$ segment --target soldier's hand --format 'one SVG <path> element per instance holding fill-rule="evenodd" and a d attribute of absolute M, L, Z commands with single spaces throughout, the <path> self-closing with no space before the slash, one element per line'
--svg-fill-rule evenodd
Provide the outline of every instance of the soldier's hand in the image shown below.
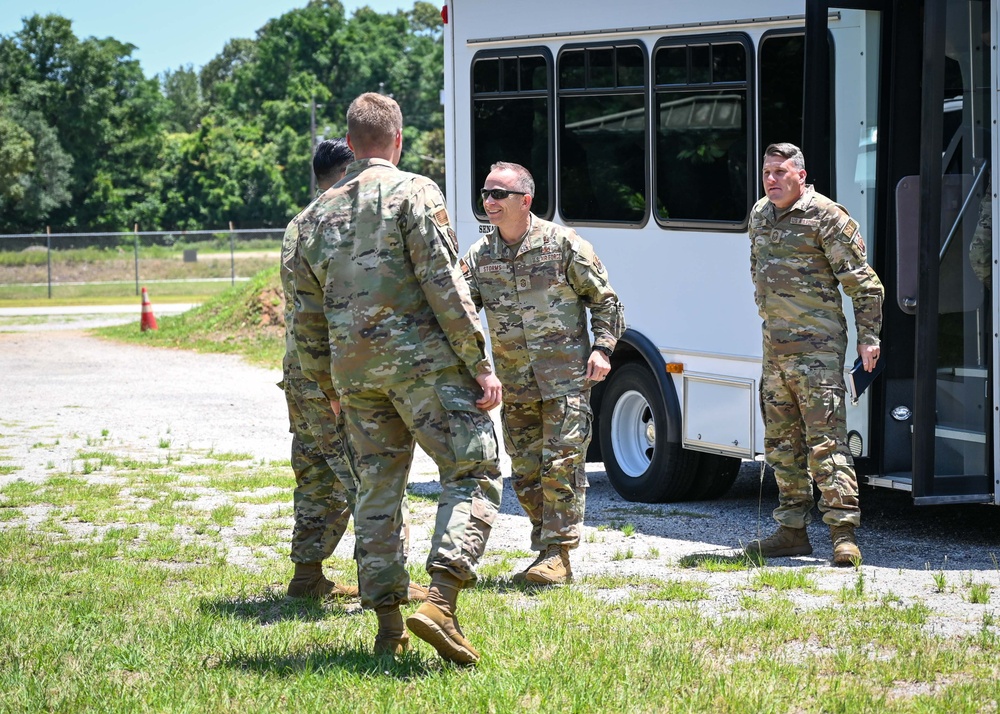
<path fill-rule="evenodd" d="M 341 409 L 340 400 L 330 400 L 330 404 L 331 408 L 336 416 L 340 416 Z"/>
<path fill-rule="evenodd" d="M 875 345 L 859 345 L 858 348 L 859 355 L 862 357 L 864 370 L 868 372 L 872 371 L 876 365 L 876 363 L 880 356 L 880 347 Z"/>
<path fill-rule="evenodd" d="M 611 367 L 610 361 L 608 357 L 597 349 L 591 352 L 587 365 L 586 378 L 593 381 L 602 381 L 610 371 Z"/>
<path fill-rule="evenodd" d="M 477 407 L 483 410 L 487 411 L 500 405 L 502 397 L 502 385 L 500 381 L 493 372 L 480 374 L 476 378 L 477 382 L 483 390 L 483 396 L 476 403 Z"/>

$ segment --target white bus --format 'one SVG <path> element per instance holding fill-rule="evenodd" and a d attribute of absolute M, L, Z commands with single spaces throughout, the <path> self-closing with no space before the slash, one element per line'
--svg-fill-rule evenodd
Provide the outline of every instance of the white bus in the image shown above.
<path fill-rule="evenodd" d="M 981 213 L 997 209 L 989 171 L 996 162 L 997 86 L 997 7 L 988 0 L 707 0 L 700 2 L 517 0 L 446 0 L 445 19 L 446 192 L 463 250 L 489 227 L 478 195 L 491 163 L 502 159 L 527 165 L 536 179 L 535 214 L 572 227 L 593 243 L 625 305 L 628 328 L 613 357 L 610 377 L 593 392 L 595 434 L 589 460 L 603 461 L 611 484 L 627 500 L 652 502 L 719 497 L 733 483 L 741 460 L 761 457 L 763 428 L 758 405 L 762 338 L 749 273 L 748 214 L 760 190 L 761 153 L 770 142 L 790 141 L 804 147 L 809 183 L 844 205 L 859 220 L 873 265 L 887 287 L 882 338 L 886 370 L 859 402 L 848 407 L 849 442 L 862 482 L 910 491 L 916 504 L 1000 503 L 998 434 L 996 269 L 981 281 L 969 258 Z M 987 235 L 987 268 L 995 265 L 997 235 Z"/>

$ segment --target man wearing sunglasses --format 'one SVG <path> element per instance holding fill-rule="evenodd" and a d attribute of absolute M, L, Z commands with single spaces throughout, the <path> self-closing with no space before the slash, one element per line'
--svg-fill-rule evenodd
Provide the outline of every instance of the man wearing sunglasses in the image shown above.
<path fill-rule="evenodd" d="M 407 602 L 409 577 L 405 565 L 403 500 L 415 441 L 438 465 L 442 489 L 426 567 L 432 578 L 426 602 L 405 621 L 406 628 L 455 664 L 476 664 L 480 655 L 464 636 L 456 618 L 458 592 L 476 582 L 476 570 L 498 510 L 502 488 L 496 438 L 488 410 L 500 404 L 502 389 L 485 352 L 485 337 L 458 263 L 457 243 L 440 190 L 431 179 L 397 169 L 402 147 L 402 115 L 394 99 L 368 92 L 356 98 L 347 111 L 348 141 L 357 158 L 341 181 L 315 200 L 300 221 L 300 237 L 294 265 L 295 308 L 293 332 L 304 375 L 316 382 L 331 401 L 339 401 L 346 422 L 347 446 L 357 480 L 355 531 L 362 607 L 375 610 L 379 625 L 374 644 L 375 654 L 398 655 L 411 647 L 399 606 Z"/>
<path fill-rule="evenodd" d="M 504 385 L 502 418 L 505 444 L 512 461 L 513 488 L 531 523 L 531 547 L 540 554 L 515 580 L 550 585 L 572 580 L 569 550 L 580 545 L 586 490 L 585 454 L 591 437 L 590 387 L 610 372 L 610 357 L 625 326 L 623 308 L 593 247 L 572 230 L 541 219 L 530 212 L 535 184 L 529 171 L 516 163 L 494 163 L 481 192 L 484 212 L 495 229 L 471 247 L 461 265 L 477 308 L 485 308 L 497 371 Z M 587 328 L 587 309 L 594 343 Z"/>

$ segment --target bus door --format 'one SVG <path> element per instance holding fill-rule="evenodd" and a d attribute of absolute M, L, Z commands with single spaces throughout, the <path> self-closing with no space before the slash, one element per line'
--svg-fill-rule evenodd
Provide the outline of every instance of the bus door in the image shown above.
<path fill-rule="evenodd" d="M 919 179 L 907 189 L 900 188 L 901 209 L 915 208 L 916 226 L 898 228 L 916 237 L 912 252 L 904 257 L 918 268 L 907 295 L 896 293 L 915 317 L 915 342 L 913 420 L 913 496 L 916 503 L 995 502 L 993 453 L 995 446 L 993 381 L 996 338 L 992 305 L 992 216 L 997 183 L 992 178 L 992 136 L 996 131 L 991 83 L 990 3 L 982 0 L 926 0 L 923 10 L 923 64 Z"/>
<path fill-rule="evenodd" d="M 911 491 L 916 503 L 994 502 L 991 459 L 993 447 L 992 350 L 994 329 L 987 282 L 978 274 L 991 265 L 981 246 L 992 246 L 990 174 L 992 112 L 990 91 L 989 2 L 982 0 L 848 0 L 829 2 L 811 0 L 807 5 L 804 147 L 812 180 L 830 187 L 831 195 L 855 214 L 858 203 L 845 174 L 852 169 L 849 153 L 857 146 L 855 180 L 869 171 L 864 204 L 870 260 L 886 287 L 881 340 L 885 372 L 870 391 L 868 434 L 852 432 L 852 444 L 866 443 L 866 458 L 857 459 L 860 474 L 871 484 Z M 863 74 L 844 60 L 841 50 L 835 64 L 828 49 L 839 19 L 842 25 L 860 24 L 860 39 L 855 42 L 865 54 Z M 853 121 L 844 108 L 865 101 L 861 142 L 843 133 L 843 125 Z"/>

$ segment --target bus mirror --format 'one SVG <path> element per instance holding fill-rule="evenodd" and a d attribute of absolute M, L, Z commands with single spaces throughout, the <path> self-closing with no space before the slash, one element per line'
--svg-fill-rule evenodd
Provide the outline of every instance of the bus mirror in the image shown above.
<path fill-rule="evenodd" d="M 918 266 L 919 217 L 920 201 L 920 176 L 906 176 L 899 181 L 896 188 L 896 264 L 897 268 L 896 283 L 896 297 L 898 306 L 904 313 L 914 315 L 917 310 L 917 299 L 919 279 Z"/>

